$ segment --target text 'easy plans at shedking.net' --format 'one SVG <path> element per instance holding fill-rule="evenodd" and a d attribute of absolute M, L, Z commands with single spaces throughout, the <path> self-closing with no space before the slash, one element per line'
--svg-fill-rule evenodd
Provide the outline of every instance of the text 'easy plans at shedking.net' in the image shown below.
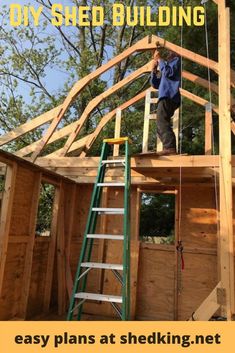
<path fill-rule="evenodd" d="M 101 26 L 105 23 L 114 26 L 122 26 L 125 24 L 129 26 L 156 26 L 163 27 L 172 25 L 173 26 L 203 26 L 205 22 L 205 11 L 203 6 L 188 6 L 184 7 L 180 6 L 159 6 L 156 11 L 149 6 L 134 6 L 132 7 L 117 3 L 111 6 L 111 11 L 106 12 L 104 6 L 68 6 L 59 3 L 51 5 L 50 14 L 49 13 L 51 24 L 54 26 Z M 44 6 L 26 6 L 24 6 L 16 3 L 9 5 L 9 25 L 16 27 L 22 25 L 27 27 L 30 23 L 37 27 L 40 21 L 43 16 Z"/>

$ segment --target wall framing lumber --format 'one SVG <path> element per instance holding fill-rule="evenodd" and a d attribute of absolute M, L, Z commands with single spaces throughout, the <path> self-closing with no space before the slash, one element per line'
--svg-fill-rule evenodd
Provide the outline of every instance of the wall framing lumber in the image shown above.
<path fill-rule="evenodd" d="M 205 155 L 211 155 L 212 153 L 212 136 L 213 122 L 212 109 L 210 103 L 206 105 L 205 110 Z"/>
<path fill-rule="evenodd" d="M 55 131 L 48 142 L 48 144 L 50 144 L 61 139 L 62 138 L 68 135 L 72 130 L 75 123 L 73 123 L 57 131 Z M 26 156 L 35 151 L 36 148 L 42 139 L 39 139 L 39 140 L 19 150 L 14 153 L 17 156 L 22 157 Z M 76 141 L 77 147 L 78 149 L 84 146 L 86 142 L 90 135 L 88 135 L 78 140 L 80 141 Z M 55 154 L 57 152 L 56 150 Z"/>
<path fill-rule="evenodd" d="M 1 258 L 0 267 L 0 295 L 1 297 L 2 290 L 4 273 L 7 254 L 9 234 L 11 218 L 13 202 L 15 184 L 16 180 L 17 166 L 14 162 L 13 166 L 7 166 L 6 176 L 3 196 L 2 205 L 0 225 L 0 260 Z"/>
<path fill-rule="evenodd" d="M 80 118 L 76 123 L 76 126 L 69 136 L 69 137 L 64 146 L 60 155 L 60 156 L 64 156 L 66 155 L 75 139 L 81 130 L 89 115 L 94 109 L 98 104 L 122 87 L 128 83 L 131 82 L 137 78 L 144 73 L 149 72 L 151 69 L 152 61 L 150 61 L 150 62 L 146 64 L 132 73 L 122 80 L 120 81 L 98 96 L 91 101 L 89 103 L 82 114 Z"/>
<path fill-rule="evenodd" d="M 152 90 L 150 89 L 146 91 L 145 104 L 144 118 L 143 135 L 142 148 L 142 152 L 145 153 L 148 151 L 148 145 L 149 127 L 149 120 L 150 110 L 151 98 L 151 94 Z"/>
<path fill-rule="evenodd" d="M 74 100 L 82 89 L 93 79 L 97 77 L 101 74 L 105 72 L 124 59 L 132 54 L 137 51 L 141 51 L 155 49 L 157 43 L 167 48 L 177 52 L 184 57 L 197 63 L 204 66 L 208 66 L 217 73 L 218 71 L 218 63 L 217 63 L 202 56 L 168 42 L 159 37 L 155 36 L 151 36 L 151 41 L 146 37 L 138 42 L 134 45 L 111 60 L 106 64 L 97 69 L 94 73 L 92 73 L 76 83 L 61 106 L 59 113 L 53 120 L 50 126 L 46 132 L 44 136 L 40 141 L 32 155 L 32 161 L 35 161 L 41 151 L 47 143 L 70 105 Z M 235 73 L 231 71 L 233 80 L 235 79 Z"/>
<path fill-rule="evenodd" d="M 220 140 L 219 138 L 220 161 L 220 179 L 219 183 L 220 195 L 220 219 L 219 246 L 221 286 L 226 290 L 226 305 L 221 305 L 222 315 L 228 318 L 226 319 L 231 321 L 235 313 L 234 282 L 234 253 L 233 236 L 232 195 L 231 141 L 230 134 L 231 115 L 230 74 L 230 12 L 225 0 L 221 0 L 218 4 L 218 17 L 219 39 L 219 124 Z"/>
<path fill-rule="evenodd" d="M 173 168 L 182 167 L 219 167 L 219 155 L 194 155 L 190 156 L 176 155 L 174 156 L 168 156 L 156 158 L 152 157 L 144 157 L 140 156 L 136 157 L 131 157 L 131 169 L 142 168 L 142 169 L 149 168 L 156 168 L 169 167 Z M 50 159 L 42 157 L 37 160 L 38 165 L 44 168 L 74 167 L 85 168 L 97 168 L 98 166 L 99 157 L 87 157 L 83 158 L 71 157 L 63 157 Z M 232 161 L 232 165 L 235 166 L 235 156 L 233 156 Z"/>
<path fill-rule="evenodd" d="M 2 146 L 8 143 L 13 141 L 19 137 L 24 136 L 25 134 L 50 121 L 57 115 L 59 110 L 60 110 L 60 106 L 57 107 L 23 124 L 7 133 L 0 137 L 0 146 Z"/>
<path fill-rule="evenodd" d="M 25 258 L 24 271 L 23 275 L 22 286 L 21 299 L 19 305 L 19 317 L 25 319 L 27 314 L 27 308 L 29 295 L 31 276 L 33 257 L 33 252 L 35 241 L 35 231 L 37 216 L 37 212 L 40 190 L 41 176 L 41 172 L 35 175 L 33 192 L 32 199 L 32 204 L 30 212 L 29 236 L 28 237 Z"/>
<path fill-rule="evenodd" d="M 50 302 L 51 298 L 52 282 L 53 277 L 54 261 L 55 254 L 56 248 L 56 238 L 57 228 L 58 218 L 60 199 L 60 189 L 56 187 L 53 209 L 52 222 L 51 227 L 50 240 L 48 253 L 47 264 L 47 268 L 45 278 L 45 284 L 43 302 L 43 312 L 45 313 L 49 312 Z"/>
<path fill-rule="evenodd" d="M 88 151 L 103 128 L 107 123 L 110 120 L 114 117 L 118 109 L 123 110 L 132 105 L 144 97 L 146 92 L 148 91 L 152 92 L 157 91 L 152 88 L 144 91 L 139 94 L 104 116 L 99 123 L 94 132 L 84 138 L 80 139 L 77 141 L 73 142 L 67 152 L 74 152 L 84 147 L 84 152 L 81 153 L 80 157 L 85 157 Z M 188 91 L 182 89 L 181 94 L 185 97 L 203 106 L 205 106 L 210 103 L 204 99 L 197 96 Z M 16 152 L 16 155 L 23 156 L 30 153 L 34 147 L 38 142 L 30 145 Z M 63 148 L 62 148 L 44 157 L 47 158 L 53 158 L 61 156 L 63 152 Z M 58 133 L 64 131 L 62 136 L 66 136 L 68 131 L 72 131 L 72 127 L 75 123 L 69 124 L 69 126 L 58 131 Z M 144 119 L 144 132 L 146 136 L 144 137 L 146 140 L 147 132 L 146 127 L 149 122 Z M 51 137 L 54 137 L 53 140 L 54 141 L 62 137 L 57 138 L 56 133 Z M 218 114 L 218 108 L 213 106 L 213 110 Z M 67 129 L 66 131 L 63 129 Z"/>
<path fill-rule="evenodd" d="M 61 120 L 68 109 L 70 105 L 75 99 L 82 89 L 92 80 L 108 70 L 124 59 L 132 54 L 137 51 L 140 50 L 148 44 L 148 37 L 146 37 L 139 41 L 134 45 L 122 53 L 118 55 L 105 64 L 100 67 L 94 72 L 87 76 L 82 79 L 75 84 L 62 105 L 59 113 L 56 118 L 54 118 L 51 124 L 43 138 L 40 143 L 35 150 L 32 156 L 32 161 L 34 162 L 52 135 Z"/>
<path fill-rule="evenodd" d="M 73 225 L 75 216 L 75 212 L 70 212 L 68 219 L 68 225 L 66 228 L 67 230 L 65 247 L 66 265 L 66 285 L 68 297 L 69 298 L 71 297 L 73 286 L 73 280 L 72 278 L 70 258 L 71 248 L 72 237 Z M 75 208 L 76 195 L 77 187 L 74 183 L 72 186 L 72 192 L 70 204 L 69 210 L 74 210 Z"/>
<path fill-rule="evenodd" d="M 58 210 L 58 216 L 57 239 L 57 276 L 58 282 L 57 280 L 58 286 L 58 315 L 62 315 L 66 313 L 66 267 L 65 244 L 65 208 L 64 201 L 65 203 L 64 196 L 64 187 L 61 181 L 60 188 L 60 196 Z"/>

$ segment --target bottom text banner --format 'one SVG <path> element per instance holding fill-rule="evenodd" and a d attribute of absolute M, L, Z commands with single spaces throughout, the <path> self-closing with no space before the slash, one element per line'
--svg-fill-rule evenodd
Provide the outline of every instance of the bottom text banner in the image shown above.
<path fill-rule="evenodd" d="M 234 338 L 235 326 L 235 322 L 162 322 L 132 321 L 126 322 L 104 321 L 56 322 L 34 321 L 28 322 L 20 321 L 2 322 L 0 324 L 0 352 L 14 353 L 67 352 L 97 353 L 128 352 L 164 352 L 168 353 L 181 352 L 198 352 L 202 353 L 211 352 L 211 353 L 222 352 L 230 353 L 235 352 L 235 342 Z"/>

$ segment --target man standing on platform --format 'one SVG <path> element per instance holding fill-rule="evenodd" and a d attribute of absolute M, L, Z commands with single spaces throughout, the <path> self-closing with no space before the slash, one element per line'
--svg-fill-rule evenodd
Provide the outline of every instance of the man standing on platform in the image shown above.
<path fill-rule="evenodd" d="M 171 118 L 174 114 L 175 110 L 179 108 L 181 103 L 181 98 L 179 89 L 181 82 L 181 59 L 175 52 L 169 51 L 166 60 L 163 59 L 160 50 L 156 50 L 154 54 L 152 71 L 151 74 L 151 86 L 158 90 L 157 119 L 157 134 L 163 145 L 163 150 L 156 154 L 160 156 L 177 154 L 176 147 L 176 138 L 172 128 Z"/>

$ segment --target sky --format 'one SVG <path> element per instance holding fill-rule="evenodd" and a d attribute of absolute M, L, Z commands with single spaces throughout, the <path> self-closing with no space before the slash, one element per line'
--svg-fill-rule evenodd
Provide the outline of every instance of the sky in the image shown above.
<path fill-rule="evenodd" d="M 51 93 L 55 93 L 61 86 L 62 88 L 64 83 L 69 75 L 66 71 L 60 68 L 52 69 L 48 70 L 45 79 L 43 80 L 47 89 Z M 27 5 L 30 3 L 31 6 L 39 7 L 38 3 L 36 1 L 18 0 L 8 1 L 10 0 L 0 0 L 0 8 L 5 5 L 9 6 L 9 4 L 16 3 L 22 5 Z M 54 36 L 58 48 L 61 45 L 60 40 L 60 36 L 57 30 L 52 26 L 48 26 L 46 35 Z M 23 96 L 25 101 L 29 103 L 30 97 L 29 98 L 30 88 L 25 84 L 21 82 L 20 84 L 19 93 Z M 103 79 L 108 81 L 110 77 L 110 71 L 102 76 Z M 59 3 L 68 5 L 72 3 L 68 0 L 60 0 Z M 61 54 L 61 59 L 64 60 L 68 57 L 65 51 Z M 112 52 L 111 52 L 110 48 L 106 48 L 108 52 L 108 57 L 112 56 Z M 52 2 L 58 3 L 58 1 L 53 0 Z M 71 29 L 68 28 L 67 31 Z"/>

